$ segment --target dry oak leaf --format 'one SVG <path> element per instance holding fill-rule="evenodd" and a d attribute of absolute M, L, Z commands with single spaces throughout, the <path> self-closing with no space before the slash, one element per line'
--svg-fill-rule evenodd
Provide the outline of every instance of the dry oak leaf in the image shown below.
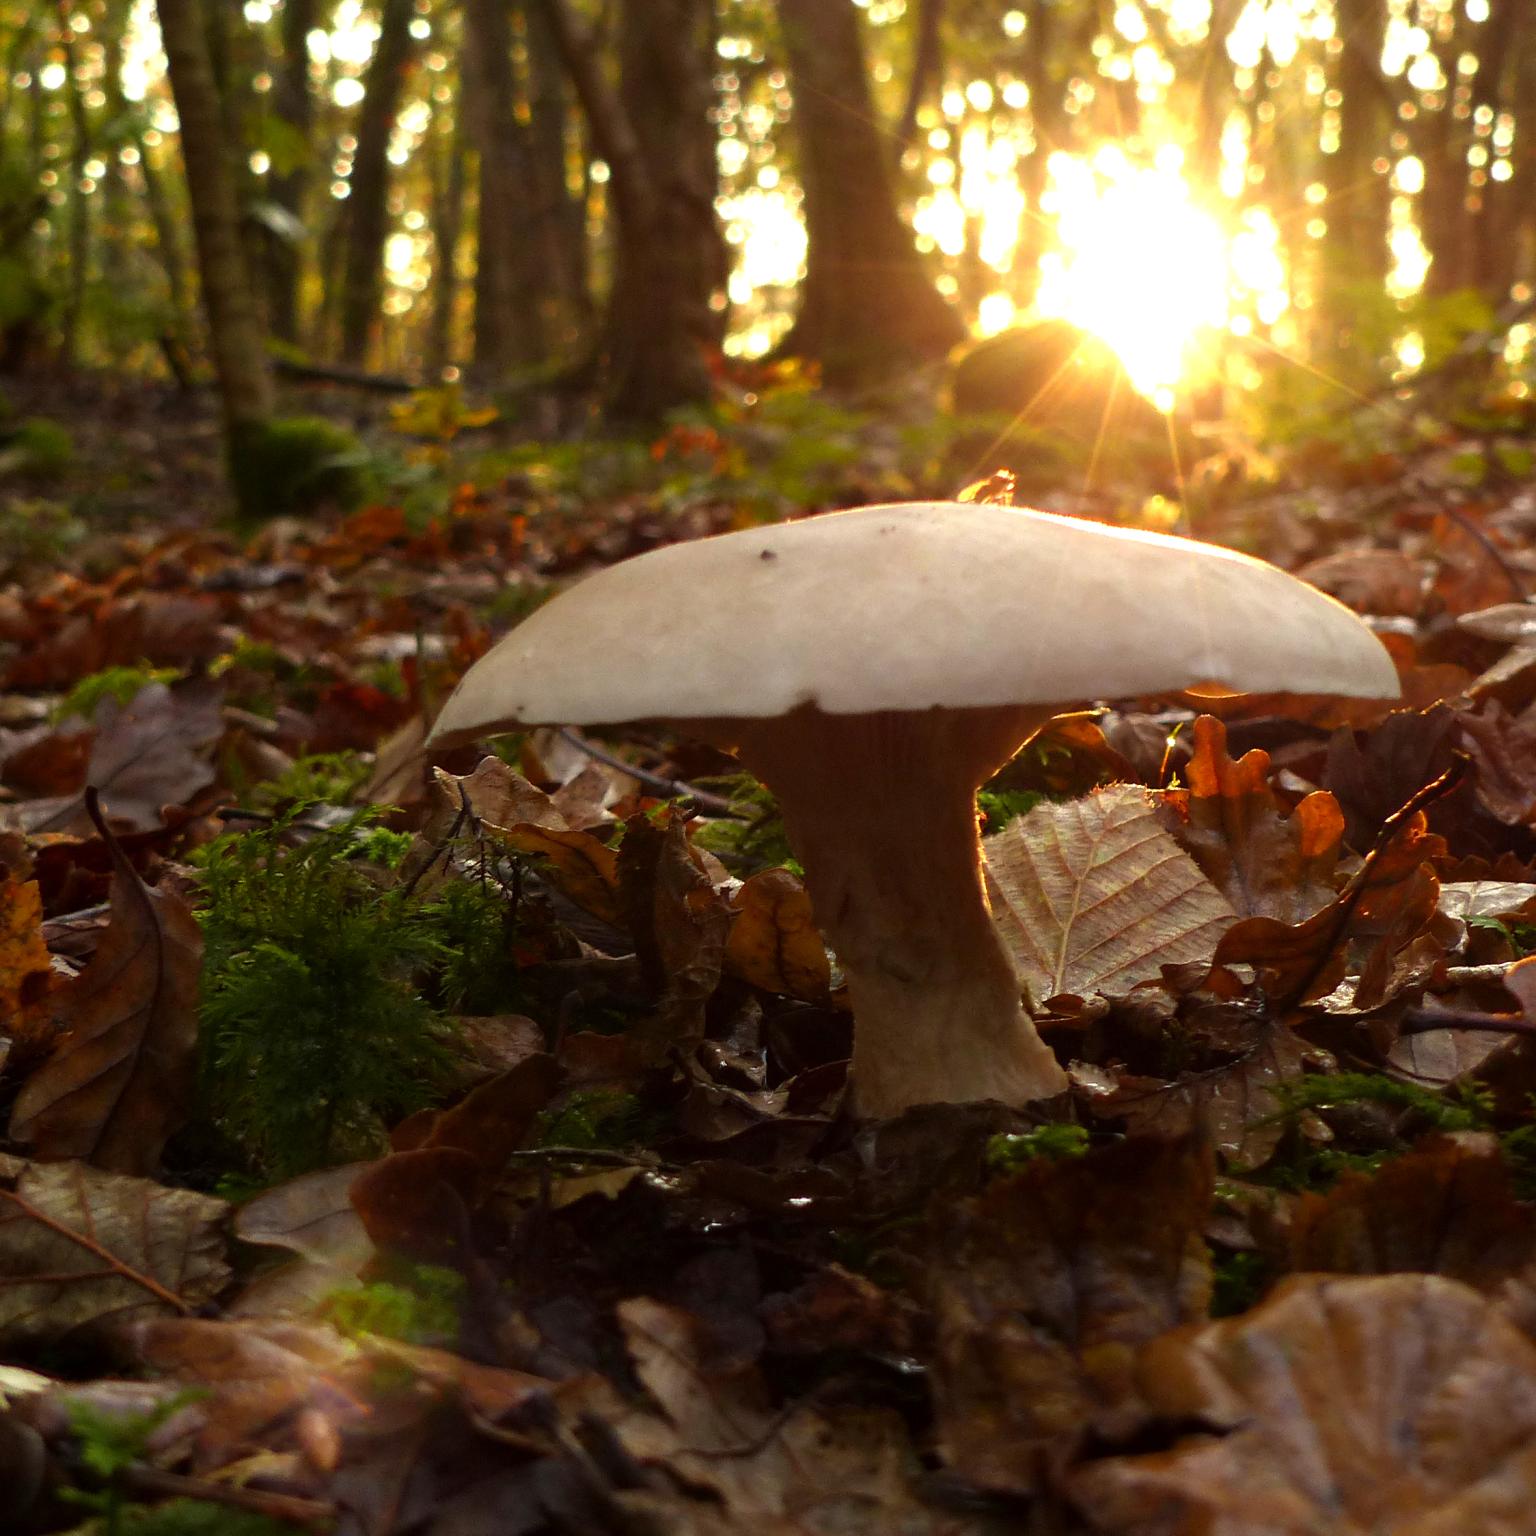
<path fill-rule="evenodd" d="M 1142 982 L 1159 978 L 1163 964 L 1208 961 L 1234 916 L 1231 907 L 1160 824 L 1155 797 L 1140 786 L 1116 785 L 1071 802 L 1039 805 L 984 842 L 987 883 L 996 923 L 1031 1002 L 1038 1006 L 1057 994 L 1121 996 Z"/>
<path fill-rule="evenodd" d="M 1207 714 L 1192 723 L 1194 750 L 1184 772 L 1190 788 L 1165 794 L 1165 824 L 1236 911 L 1245 917 L 1265 916 L 1294 924 L 1333 900 L 1333 872 L 1339 858 L 1345 817 L 1332 795 L 1320 791 L 1307 796 L 1289 812 L 1269 784 L 1269 754 L 1255 748 L 1235 762 L 1227 753 L 1226 726 Z"/>
<path fill-rule="evenodd" d="M 1040 1454 L 1053 1444 L 1061 1449 L 1093 1429 L 1126 1428 L 1139 1414 L 1133 1371 L 1138 1347 L 1179 1324 L 1206 1314 L 1210 1291 L 1209 1253 L 1202 1238 L 1212 1198 L 1213 1161 L 1194 1138 L 1163 1141 L 1138 1137 L 1065 1161 L 1034 1160 L 1014 1177 L 995 1181 L 982 1195 L 942 1211 L 935 1222 L 928 1284 L 937 1330 L 932 1378 L 939 1442 L 948 1465 L 971 1483 L 1026 1493 L 1038 1483 Z"/>
<path fill-rule="evenodd" d="M 1167 1452 L 1104 1460 L 1077 1473 L 1072 1496 L 1098 1532 L 1143 1536 L 1530 1536 L 1536 1476 L 1536 1346 L 1474 1290 L 1439 1276 L 1328 1277 L 1294 1276 L 1256 1309 L 1235 1319 L 1174 1331 L 1145 1349 L 1139 1374 L 1149 1401 L 1170 1424 L 1208 1423 L 1214 1433 L 1184 1436 Z"/>
<path fill-rule="evenodd" d="M 78 1162 L 33 1163 L 6 1158 L 0 1168 L 11 1188 L 0 1187 L 0 1343 L 6 1347 L 55 1341 L 83 1327 L 119 1323 L 151 1313 L 190 1311 L 220 1293 L 230 1277 L 222 1226 L 229 1209 L 225 1202 L 199 1193 L 95 1169 Z"/>
<path fill-rule="evenodd" d="M 153 1172 L 168 1137 L 184 1123 L 194 1086 L 198 993 L 203 945 L 201 933 L 186 902 L 173 892 L 149 889 L 135 873 L 115 839 L 108 839 L 113 867 L 109 922 L 92 960 L 78 976 L 52 994 L 51 1011 L 60 1037 L 52 1055 L 24 1082 L 11 1116 L 10 1135 L 44 1160 L 79 1158 L 120 1174 Z"/>
<path fill-rule="evenodd" d="M 830 963 L 803 883 L 786 869 L 769 869 L 749 877 L 734 894 L 729 905 L 735 915 L 726 941 L 725 963 L 734 975 L 764 990 L 815 1002 L 827 1001 L 831 983 Z"/>

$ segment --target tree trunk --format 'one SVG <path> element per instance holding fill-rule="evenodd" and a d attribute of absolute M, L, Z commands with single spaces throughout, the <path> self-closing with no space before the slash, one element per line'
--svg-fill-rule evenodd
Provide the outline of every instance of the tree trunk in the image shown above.
<path fill-rule="evenodd" d="M 527 92 L 530 114 L 529 137 L 536 196 L 536 215 L 541 227 L 549 227 L 548 242 L 555 265 L 550 284 L 562 307 L 560 341 L 569 347 L 592 318 L 592 301 L 588 286 L 586 220 L 582 201 L 572 193 L 568 179 L 568 134 L 572 111 L 566 79 L 547 13 L 540 6 L 523 4 L 528 61 Z"/>
<path fill-rule="evenodd" d="M 380 33 L 367 70 L 347 207 L 347 236 L 340 309 L 342 360 L 350 365 L 363 366 L 379 321 L 383 254 L 388 222 L 389 165 L 387 152 L 414 46 L 409 27 L 414 14 L 414 0 L 383 0 L 380 16 Z"/>
<path fill-rule="evenodd" d="M 457 254 L 462 231 L 466 185 L 466 137 L 461 93 L 460 110 L 450 112 L 446 131 L 434 121 L 434 137 L 447 141 L 439 152 L 434 145 L 432 165 L 431 229 L 433 242 L 432 303 L 425 345 L 425 365 L 428 378 L 438 379 L 454 357 L 453 328 L 459 289 Z"/>
<path fill-rule="evenodd" d="M 1376 171 L 1373 162 L 1384 153 L 1395 112 L 1391 88 L 1380 73 L 1383 18 L 1378 0 L 1339 0 L 1337 18 L 1342 47 L 1334 83 L 1341 94 L 1338 149 L 1323 158 L 1323 179 L 1327 195 L 1324 207 L 1328 231 L 1322 254 L 1320 317 L 1325 328 L 1324 349 L 1342 363 L 1349 363 L 1362 302 L 1381 302 L 1388 270 L 1388 215 L 1390 190 L 1387 178 Z"/>
<path fill-rule="evenodd" d="M 85 87 L 78 74 L 79 61 L 67 7 L 61 7 L 60 43 L 67 71 L 66 83 L 72 130 L 69 169 L 69 246 L 68 285 L 62 319 L 61 353 L 65 365 L 72 367 L 78 362 L 80 329 L 90 268 L 91 244 L 91 204 L 83 186 L 86 165 L 91 153 L 91 129 L 85 99 Z"/>
<path fill-rule="evenodd" d="M 874 115 L 856 9 L 851 0 L 779 0 L 779 13 L 795 99 L 793 122 L 800 150 L 809 256 L 799 315 L 782 350 L 818 359 L 829 384 L 854 387 L 887 379 L 904 365 L 942 357 L 965 334 L 962 324 L 933 286 L 897 209 L 885 145 Z"/>
<path fill-rule="evenodd" d="M 203 299 L 231 457 L 237 458 L 245 441 L 264 430 L 274 410 L 274 391 L 266 354 L 266 340 L 241 241 L 239 210 L 219 98 L 198 0 L 156 0 L 173 97 L 180 124 L 180 139 L 197 248 Z"/>
<path fill-rule="evenodd" d="M 296 233 L 305 226 L 305 204 L 313 174 L 308 163 L 312 148 L 313 103 L 309 86 L 308 35 L 317 22 L 317 0 L 284 0 L 281 16 L 282 58 L 275 68 L 271 100 L 272 115 L 285 127 L 290 143 L 286 146 L 285 163 L 271 172 L 267 189 L 270 200 L 288 216 L 288 232 L 267 230 L 265 268 L 269 319 L 274 334 L 287 343 L 300 341 L 300 287 L 303 270 L 303 248 Z"/>
<path fill-rule="evenodd" d="M 465 101 L 478 154 L 477 256 L 475 278 L 474 362 L 479 369 L 493 375 L 541 361 L 546 356 L 545 307 L 536 277 L 529 270 L 532 177 L 526 127 L 517 114 L 521 95 L 513 60 L 513 37 L 508 0 L 466 0 L 463 67 Z"/>
<path fill-rule="evenodd" d="M 677 406 L 707 399 L 711 388 L 709 362 L 719 343 L 720 318 L 709 300 L 724 280 L 723 252 L 713 208 L 716 181 L 713 134 L 709 123 L 714 19 L 711 0 L 625 0 L 619 17 L 623 94 L 611 90 L 566 0 L 541 0 L 586 115 L 594 147 L 607 164 L 616 248 L 603 347 L 605 411 L 612 420 L 648 422 Z"/>
<path fill-rule="evenodd" d="M 677 406 L 707 398 L 710 388 L 709 364 L 723 342 L 723 299 L 727 273 L 725 250 L 714 207 L 718 183 L 715 130 L 710 120 L 715 35 L 711 0 L 625 0 L 619 19 L 621 97 L 653 189 L 652 219 L 644 230 L 622 226 L 607 326 L 607 401 L 610 416 L 647 420 Z M 721 294 L 721 308 L 710 307 L 714 294 Z"/>
<path fill-rule="evenodd" d="M 942 28 L 945 0 L 919 0 L 915 29 L 914 48 L 905 103 L 895 134 L 898 153 L 912 147 L 918 138 L 917 126 L 919 114 L 934 84 L 940 80 L 943 68 L 943 49 Z"/>

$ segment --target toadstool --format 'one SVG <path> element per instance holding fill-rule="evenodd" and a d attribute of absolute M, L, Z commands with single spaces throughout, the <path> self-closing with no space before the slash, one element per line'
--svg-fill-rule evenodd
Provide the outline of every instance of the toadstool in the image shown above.
<path fill-rule="evenodd" d="M 1065 703 L 1196 687 L 1395 698 L 1399 682 L 1387 651 L 1355 613 L 1274 566 L 1216 546 L 993 504 L 918 503 L 862 508 L 660 548 L 590 576 L 535 613 L 471 667 L 437 719 L 430 742 L 443 745 L 533 725 L 658 721 L 732 750 L 777 796 L 790 842 L 803 866 L 813 910 L 846 975 L 856 1028 L 851 1077 L 860 1113 L 885 1117 L 920 1102 L 998 1099 L 1016 1105 L 1061 1091 L 1066 1076 L 1028 1017 L 1011 961 L 992 923 L 982 877 L 974 792 Z"/>

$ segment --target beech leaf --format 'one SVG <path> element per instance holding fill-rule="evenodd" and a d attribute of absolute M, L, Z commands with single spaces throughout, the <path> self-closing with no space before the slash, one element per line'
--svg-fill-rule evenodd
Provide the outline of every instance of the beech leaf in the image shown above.
<path fill-rule="evenodd" d="M 0 1341 L 9 1347 L 57 1340 L 80 1328 L 150 1315 L 191 1311 L 217 1294 L 230 1278 L 221 1226 L 229 1208 L 224 1201 L 188 1190 L 165 1187 L 150 1180 L 100 1171 L 78 1162 L 27 1164 L 12 1158 L 6 1162 L 15 1176 L 12 1188 L 0 1187 Z"/>
<path fill-rule="evenodd" d="M 1145 1389 L 1170 1425 L 1199 1423 L 1227 1433 L 1186 1434 L 1165 1452 L 1099 1461 L 1077 1477 L 1077 1501 L 1097 1532 L 1163 1536 L 1399 1536 L 1523 1536 L 1531 1530 L 1531 1488 L 1536 1482 L 1536 1346 L 1476 1291 L 1436 1275 L 1396 1275 L 1370 1278 L 1296 1277 L 1255 1310 L 1235 1319 L 1174 1332 L 1148 1346 L 1140 1373 Z"/>
<path fill-rule="evenodd" d="M 1121 995 L 1143 981 L 1158 979 L 1163 964 L 1208 961 L 1234 916 L 1231 907 L 1160 824 L 1154 796 L 1139 786 L 1119 785 L 1064 804 L 1041 804 L 985 842 L 986 872 L 996 922 L 1026 990 L 1036 1006 L 1061 993 Z"/>

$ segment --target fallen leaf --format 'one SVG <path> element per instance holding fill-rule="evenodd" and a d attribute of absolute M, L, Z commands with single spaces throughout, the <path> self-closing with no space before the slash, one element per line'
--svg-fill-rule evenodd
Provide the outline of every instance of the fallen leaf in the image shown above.
<path fill-rule="evenodd" d="M 46 990 L 51 967 L 50 954 L 43 938 L 41 897 L 37 883 L 30 879 L 18 879 L 0 864 L 0 1037 L 19 1034 L 23 1009 L 36 1004 Z"/>
<path fill-rule="evenodd" d="M 21 1164 L 12 1159 L 13 1183 L 0 1189 L 0 1339 L 10 1348 L 60 1340 L 80 1328 L 119 1323 L 147 1313 L 194 1309 L 218 1294 L 230 1278 L 221 1226 L 230 1208 L 219 1199 L 69 1162 Z"/>
<path fill-rule="evenodd" d="M 1470 1288 L 1437 1276 L 1395 1275 L 1369 1278 L 1295 1277 L 1254 1311 L 1234 1319 L 1178 1331 L 1148 1346 L 1138 1374 L 1149 1399 L 1174 1430 L 1199 1422 L 1210 1431 L 1184 1435 L 1167 1451 L 1101 1460 L 1080 1470 L 1071 1482 L 1074 1501 L 1099 1532 L 1140 1536 L 1313 1536 L 1528 1536 L 1536 1474 L 1536 1346 Z"/>
<path fill-rule="evenodd" d="M 933 1386 L 940 1444 L 947 1464 L 969 1482 L 1022 1494 L 1039 1486 L 1039 1452 L 1137 1415 L 1133 1367 L 1139 1346 L 1180 1323 L 1205 1315 L 1209 1297 L 1209 1257 L 1202 1237 L 1212 1193 L 1212 1162 L 1193 1141 L 1133 1139 L 1070 1160 L 1035 1159 L 1016 1175 L 996 1180 L 985 1193 L 937 1216 L 927 1279 L 937 1326 Z"/>
<path fill-rule="evenodd" d="M 186 804 L 216 780 L 209 752 L 222 730 L 222 689 L 208 684 L 185 684 L 174 690 L 159 682 L 143 687 L 125 707 L 111 697 L 103 698 L 95 714 L 96 733 L 86 770 L 86 782 L 99 793 L 108 817 L 137 833 L 160 827 L 163 807 Z M 23 819 L 31 832 L 88 831 L 91 824 L 82 798 L 68 797 L 31 803 L 24 808 Z"/>
<path fill-rule="evenodd" d="M 40 1160 L 80 1158 L 115 1172 L 146 1173 L 155 1170 L 167 1138 L 185 1122 L 194 1086 L 202 934 L 184 899 L 170 891 L 150 890 L 136 874 L 114 839 L 108 839 L 113 866 L 110 920 L 92 959 L 81 974 L 51 994 L 50 1007 L 59 1038 L 53 1053 L 24 1083 L 11 1114 L 10 1136 L 31 1146 Z"/>
<path fill-rule="evenodd" d="M 735 915 L 726 940 L 725 963 L 734 975 L 761 989 L 814 1002 L 825 1002 L 830 994 L 831 972 L 827 953 L 803 883 L 786 869 L 769 869 L 749 877 L 732 896 L 729 907 Z"/>
<path fill-rule="evenodd" d="M 1194 749 L 1185 771 L 1189 789 L 1165 794 L 1165 824 L 1240 916 L 1264 916 L 1290 923 L 1302 921 L 1334 898 L 1333 875 L 1340 852 L 1345 820 L 1334 797 L 1320 791 L 1307 796 L 1289 811 L 1269 784 L 1270 758 L 1257 748 L 1235 761 L 1227 754 L 1225 725 L 1204 714 L 1192 726 Z"/>
<path fill-rule="evenodd" d="M 1518 1200 L 1511 1177 L 1494 1137 L 1464 1134 L 1431 1137 L 1371 1175 L 1347 1175 L 1327 1194 L 1303 1194 L 1295 1205 L 1290 1226 L 1291 1268 L 1361 1275 L 1409 1272 L 1443 1275 L 1489 1292 L 1536 1262 L 1536 1232 L 1527 1207 Z"/>
<path fill-rule="evenodd" d="M 986 876 L 996 923 L 1030 999 L 1037 1006 L 1060 993 L 1122 995 L 1142 981 L 1157 979 L 1164 964 L 1209 960 L 1233 916 L 1231 907 L 1160 824 L 1153 794 L 1137 786 L 1121 785 L 1098 791 L 1078 801 L 1039 805 L 984 842 Z"/>
<path fill-rule="evenodd" d="M 646 983 L 658 1000 L 654 1015 L 641 1028 L 647 1041 L 658 1048 L 703 1034 L 705 1006 L 719 984 L 731 918 L 725 899 L 715 887 L 687 835 L 687 817 L 674 814 L 660 827 L 642 813 L 629 819 L 618 857 L 619 888 L 625 916 Z"/>

